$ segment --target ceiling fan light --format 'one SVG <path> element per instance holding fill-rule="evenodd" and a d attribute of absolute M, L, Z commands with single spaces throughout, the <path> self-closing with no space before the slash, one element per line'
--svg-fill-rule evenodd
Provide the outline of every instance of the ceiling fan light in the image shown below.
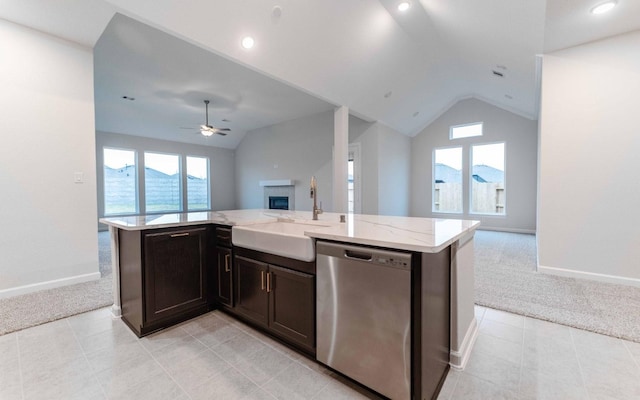
<path fill-rule="evenodd" d="M 204 136 L 207 137 L 209 137 L 213 135 L 213 131 L 211 130 L 205 129 L 201 129 L 200 133 Z"/>
<path fill-rule="evenodd" d="M 602 14 L 607 12 L 614 8 L 617 4 L 617 1 L 607 1 L 609 2 L 602 3 L 592 8 L 591 11 L 592 14 Z"/>

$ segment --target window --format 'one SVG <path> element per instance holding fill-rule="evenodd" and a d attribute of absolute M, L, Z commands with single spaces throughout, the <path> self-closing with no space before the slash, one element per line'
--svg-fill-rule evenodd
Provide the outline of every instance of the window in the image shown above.
<path fill-rule="evenodd" d="M 146 212 L 155 212 L 178 211 L 182 211 L 180 172 L 180 157 L 177 155 L 152 153 L 144 152 L 145 179 L 145 196 Z"/>
<path fill-rule="evenodd" d="M 471 147 L 472 159 L 471 188 L 471 213 L 505 215 L 505 143 L 496 143 L 494 144 L 475 145 Z"/>
<path fill-rule="evenodd" d="M 134 214 L 138 212 L 136 166 L 136 153 L 132 150 L 127 150 L 103 148 L 104 182 L 104 215 Z"/>
<path fill-rule="evenodd" d="M 187 210 L 201 210 L 210 208 L 209 193 L 209 162 L 208 158 L 188 156 L 186 157 L 187 169 L 187 173 L 186 177 L 187 185 Z"/>
<path fill-rule="evenodd" d="M 477 123 L 467 124 L 452 126 L 450 128 L 450 139 L 456 139 L 465 138 L 469 137 L 482 136 L 483 132 L 483 125 L 482 121 Z"/>
<path fill-rule="evenodd" d="M 435 212 L 462 213 L 463 207 L 462 184 L 462 147 L 453 147 L 455 148 L 434 149 L 434 156 L 433 173 L 434 179 L 433 210 Z"/>

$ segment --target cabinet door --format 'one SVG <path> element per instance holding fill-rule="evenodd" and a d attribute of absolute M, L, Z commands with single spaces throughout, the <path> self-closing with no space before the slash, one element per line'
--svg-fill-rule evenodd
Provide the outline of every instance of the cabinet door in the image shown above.
<path fill-rule="evenodd" d="M 268 294 L 266 290 L 266 283 L 268 268 L 268 264 L 257 261 L 236 255 L 235 259 L 234 272 L 236 279 L 236 298 L 234 310 L 262 326 L 266 327 L 268 323 Z"/>
<path fill-rule="evenodd" d="M 177 315 L 194 307 L 206 305 L 207 301 L 206 284 L 205 252 L 206 246 L 206 228 L 195 228 L 150 234 L 146 234 L 144 240 L 144 282 L 145 314 L 144 321 L 149 322 Z"/>
<path fill-rule="evenodd" d="M 230 307 L 233 307 L 232 298 L 232 266 L 233 262 L 232 255 L 232 251 L 230 248 L 220 247 L 216 248 L 217 259 L 216 263 L 217 283 L 216 293 L 217 301 Z"/>
<path fill-rule="evenodd" d="M 269 294 L 269 324 L 271 329 L 305 347 L 311 349 L 315 348 L 315 276 L 271 265 L 269 266 L 270 276 L 268 288 Z"/>

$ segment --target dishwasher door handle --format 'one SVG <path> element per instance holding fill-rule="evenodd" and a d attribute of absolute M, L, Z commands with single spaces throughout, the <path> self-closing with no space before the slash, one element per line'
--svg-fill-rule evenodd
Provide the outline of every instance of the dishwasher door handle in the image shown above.
<path fill-rule="evenodd" d="M 351 259 L 361 261 L 369 262 L 373 260 L 373 254 L 371 253 L 359 252 L 351 250 L 347 250 L 345 249 L 344 253 L 344 257 L 348 259 Z"/>

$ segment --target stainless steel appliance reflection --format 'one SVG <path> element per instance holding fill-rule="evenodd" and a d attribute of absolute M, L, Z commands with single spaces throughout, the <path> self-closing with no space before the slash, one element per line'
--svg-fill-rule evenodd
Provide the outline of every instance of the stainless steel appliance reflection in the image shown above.
<path fill-rule="evenodd" d="M 365 247 L 344 245 L 319 241 L 317 245 L 317 321 L 317 360 L 392 399 L 411 399 L 411 254 L 374 249 Z"/>

